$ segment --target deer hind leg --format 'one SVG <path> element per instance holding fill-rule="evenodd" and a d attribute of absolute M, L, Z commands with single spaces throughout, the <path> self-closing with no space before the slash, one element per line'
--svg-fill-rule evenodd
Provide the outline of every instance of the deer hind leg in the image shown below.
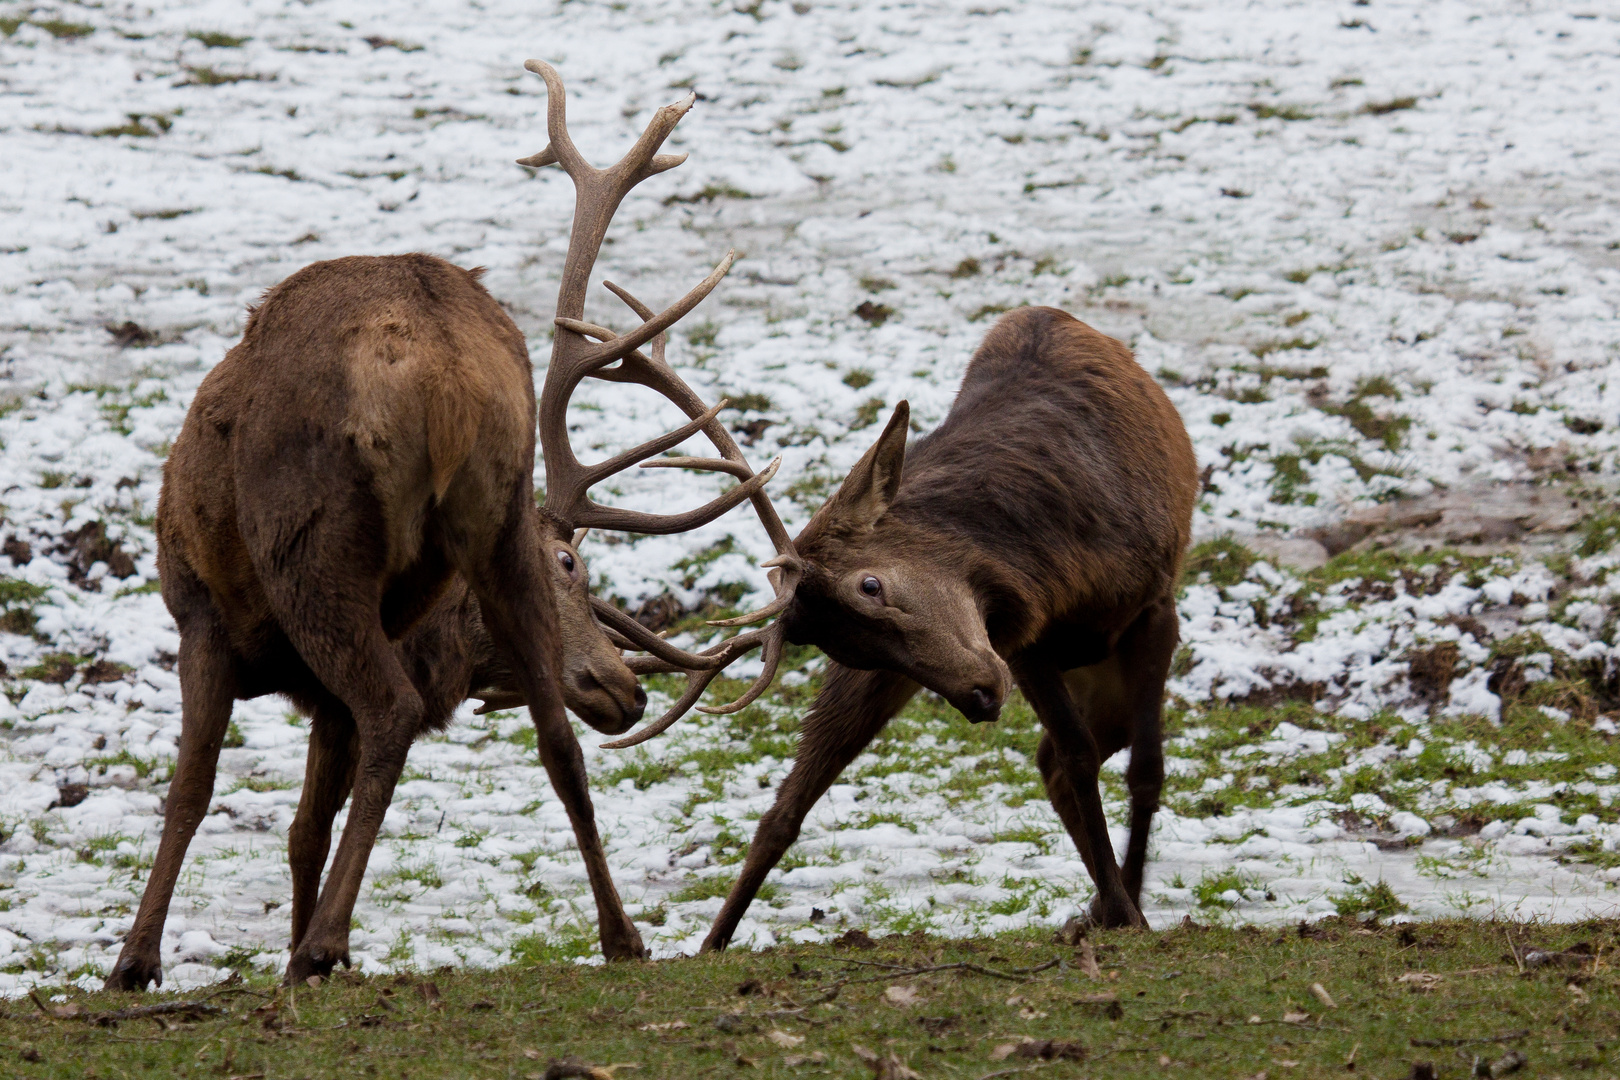
<path fill-rule="evenodd" d="M 271 471 L 242 516 L 245 537 L 277 624 L 322 686 L 345 706 L 353 719 L 358 744 L 348 819 L 325 882 L 285 974 L 289 984 L 329 972 L 336 963 L 348 964 L 350 921 L 365 869 L 411 743 L 422 727 L 424 705 L 384 631 L 379 610 L 386 554 L 377 539 L 381 530 L 375 508 L 328 487 L 325 502 L 304 506 L 311 494 L 272 482 L 280 478 L 308 480 L 302 471 Z M 338 469 L 332 486 L 341 488 L 346 476 Z"/>
<path fill-rule="evenodd" d="M 798 836 L 805 817 L 838 776 L 918 690 L 917 684 L 901 675 L 880 671 L 858 671 L 830 662 L 826 681 L 804 722 L 794 765 L 770 809 L 762 818 L 749 847 L 745 865 L 701 949 L 705 952 L 725 950 L 765 878 Z"/>
<path fill-rule="evenodd" d="M 344 701 L 354 719 L 358 752 L 353 761 L 353 781 L 348 818 L 329 872 L 287 967 L 286 981 L 293 985 L 313 975 L 327 975 L 337 963 L 349 964 L 349 926 L 364 872 L 412 741 L 422 725 L 423 703 L 400 664 L 374 609 L 339 599 L 329 603 L 325 619 L 309 618 L 289 636 L 318 678 Z"/>
<path fill-rule="evenodd" d="M 1045 730 L 1037 756 L 1052 802 L 1077 845 L 1098 890 L 1092 916 L 1105 927 L 1146 925 L 1137 906 L 1126 892 L 1115 858 L 1100 795 L 1098 778 L 1103 757 L 1082 704 L 1076 704 L 1058 667 L 1035 657 L 1033 650 L 1010 663 L 1016 681 L 1036 713 Z"/>
<path fill-rule="evenodd" d="M 314 710 L 304 783 L 296 816 L 289 832 L 289 860 L 292 882 L 291 950 L 296 951 L 305 936 L 317 903 L 321 874 L 329 854 L 333 819 L 349 796 L 354 783 L 358 754 L 358 735 L 352 716 L 339 701 L 325 702 Z"/>
<path fill-rule="evenodd" d="M 108 990 L 143 990 L 151 983 L 162 984 L 160 952 L 162 933 L 173 891 L 189 844 L 206 812 L 213 793 L 219 755 L 227 732 L 235 694 L 233 662 L 226 634 L 203 584 L 182 570 L 166 568 L 165 587 L 174 603 L 190 617 L 182 619 L 178 664 L 182 695 L 182 728 L 175 771 L 168 790 L 162 838 L 137 915 L 105 985 Z"/>
<path fill-rule="evenodd" d="M 492 639 L 526 693 L 543 766 L 570 819 L 597 906 L 601 946 L 606 960 L 625 960 L 647 956 L 639 932 L 624 911 L 597 828 L 582 751 L 564 712 L 560 682 L 560 639 L 553 607 L 551 583 L 544 566 L 538 516 L 526 489 L 506 508 L 504 526 L 481 543 L 466 542 L 451 549 L 452 559 L 473 588 Z"/>

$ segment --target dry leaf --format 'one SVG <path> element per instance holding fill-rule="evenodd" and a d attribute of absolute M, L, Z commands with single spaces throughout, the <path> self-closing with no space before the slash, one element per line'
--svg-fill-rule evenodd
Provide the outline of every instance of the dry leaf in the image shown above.
<path fill-rule="evenodd" d="M 1172 1063 L 1172 1059 L 1167 1055 L 1161 1053 L 1158 1057 L 1158 1063 L 1160 1067 L 1167 1067 Z"/>
<path fill-rule="evenodd" d="M 1092 979 L 1100 979 L 1102 974 L 1097 962 L 1094 948 L 1089 940 L 1082 940 L 1078 949 L 1080 970 L 1088 977 Z"/>
<path fill-rule="evenodd" d="M 1313 995 L 1327 1007 L 1331 1009 L 1337 1009 L 1336 1002 L 1320 982 L 1311 984 L 1310 989 Z"/>
<path fill-rule="evenodd" d="M 1260 1024 L 1264 1022 L 1261 1017 L 1257 1015 L 1251 1015 L 1248 1019 L 1248 1024 Z"/>
<path fill-rule="evenodd" d="M 1021 1019 L 1029 1020 L 1046 1018 L 1049 1013 L 1037 1010 L 1031 1006 L 1025 1006 L 1019 1010 L 1019 1015 Z"/>
<path fill-rule="evenodd" d="M 1012 995 L 1007 998 L 1005 1004 L 1010 1007 L 1023 1004 L 1025 1003 L 1026 999 L 1019 995 Z"/>
<path fill-rule="evenodd" d="M 1442 976 L 1428 972 L 1408 972 L 1398 977 L 1396 981 L 1403 984 L 1407 984 L 1416 990 L 1426 991 L 1434 989 L 1442 980 Z"/>
<path fill-rule="evenodd" d="M 322 984 L 323 980 L 321 976 L 317 975 L 312 975 L 306 978 L 305 983 L 311 988 L 319 988 Z"/>
<path fill-rule="evenodd" d="M 1571 982 L 1567 984 L 1566 989 L 1575 1000 L 1579 1003 L 1584 1004 L 1590 1001 L 1589 995 L 1577 983 Z"/>
<path fill-rule="evenodd" d="M 659 1033 L 687 1029 L 689 1025 L 685 1020 L 677 1020 L 668 1022 L 643 1024 L 637 1029 L 641 1031 Z"/>
<path fill-rule="evenodd" d="M 1088 1004 L 1109 1004 L 1117 1001 L 1117 994 L 1111 991 L 1082 995 L 1075 1000 L 1075 1004 L 1079 1005 Z"/>
<path fill-rule="evenodd" d="M 874 1080 L 923 1080 L 920 1074 L 911 1069 L 892 1052 L 881 1056 L 871 1050 L 857 1044 L 851 1044 L 851 1051 L 874 1071 Z"/>
<path fill-rule="evenodd" d="M 1273 1062 L 1276 1066 L 1287 1068 L 1294 1068 L 1299 1066 L 1300 1062 L 1296 1061 L 1279 1059 Z"/>
<path fill-rule="evenodd" d="M 826 1057 L 824 1053 L 817 1051 L 807 1055 L 789 1055 L 783 1059 L 783 1064 L 787 1067 L 792 1068 L 807 1064 L 821 1065 L 825 1063 Z"/>
<path fill-rule="evenodd" d="M 998 1062 L 1004 1060 L 1009 1057 L 1018 1049 L 1019 1043 L 1005 1043 L 995 1046 L 990 1053 L 990 1060 Z"/>
<path fill-rule="evenodd" d="M 425 981 L 416 985 L 419 994 L 430 1008 L 442 1008 L 440 993 L 435 983 L 431 981 Z"/>
<path fill-rule="evenodd" d="M 791 1049 L 800 1045 L 805 1041 L 805 1037 L 791 1034 L 778 1029 L 774 1029 L 765 1035 L 772 1042 L 785 1049 Z"/>
<path fill-rule="evenodd" d="M 523 1055 L 526 1059 L 533 1060 L 539 1060 L 542 1056 L 542 1052 L 537 1049 L 531 1048 L 523 1050 Z"/>
<path fill-rule="evenodd" d="M 887 987 L 882 997 L 888 1004 L 898 1007 L 910 1007 L 918 1002 L 918 992 L 914 987 L 908 986 L 895 985 Z"/>
<path fill-rule="evenodd" d="M 1305 1012 L 1289 1010 L 1285 1012 L 1282 1018 L 1284 1023 L 1304 1023 L 1311 1019 L 1310 1014 Z"/>

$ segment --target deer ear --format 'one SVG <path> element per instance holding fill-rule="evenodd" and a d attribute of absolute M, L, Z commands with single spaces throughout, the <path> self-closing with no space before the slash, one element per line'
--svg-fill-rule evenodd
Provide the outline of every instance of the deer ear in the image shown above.
<path fill-rule="evenodd" d="M 843 524 L 869 529 L 886 510 L 897 494 L 903 469 L 909 422 L 909 403 L 903 400 L 897 405 L 880 438 L 858 461 L 827 507 Z"/>

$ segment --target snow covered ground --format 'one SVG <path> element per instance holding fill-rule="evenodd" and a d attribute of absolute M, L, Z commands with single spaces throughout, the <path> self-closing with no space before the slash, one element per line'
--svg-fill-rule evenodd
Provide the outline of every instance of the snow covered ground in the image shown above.
<path fill-rule="evenodd" d="M 802 523 L 904 397 L 924 431 L 945 414 L 968 356 L 997 312 L 1025 303 L 1054 303 L 1129 342 L 1175 398 L 1209 474 L 1176 680 L 1170 791 L 1150 866 L 1148 916 L 1281 920 L 1402 902 L 1419 915 L 1466 912 L 1569 918 L 1616 911 L 1616 817 L 1613 485 L 1620 395 L 1620 9 L 1612 3 L 1101 3 L 601 2 L 440 4 L 339 0 L 77 5 L 0 0 L 0 661 L 0 992 L 96 975 L 115 957 L 155 845 L 179 716 L 174 631 L 155 589 L 152 519 L 163 457 L 200 378 L 239 335 L 248 303 L 299 266 L 336 255 L 424 250 L 480 266 L 543 360 L 573 194 L 564 176 L 511 163 L 543 146 L 544 86 L 520 67 L 532 55 L 562 70 L 576 141 L 599 162 L 622 152 L 656 107 L 695 89 L 701 100 L 671 142 L 692 159 L 627 199 L 598 269 L 652 302 L 674 298 L 733 246 L 739 266 L 672 343 L 672 355 L 701 393 L 732 398 L 759 462 L 786 456 L 773 490 L 791 529 Z M 825 800 L 738 940 L 820 936 L 844 925 L 959 932 L 1062 920 L 1090 892 L 1083 868 L 1038 791 L 1026 713 L 979 731 L 924 701 Z M 415 748 L 356 916 L 355 953 L 369 967 L 588 954 L 593 920 L 581 866 L 518 715 L 473 719 Z M 644 934 L 661 956 L 694 948 L 790 753 L 798 699 L 792 687 L 742 719 L 692 721 L 646 753 L 587 750 L 612 863 Z M 170 917 L 167 985 L 213 980 L 223 965 L 285 960 L 285 846 L 308 729 L 275 701 L 239 704 L 234 741 Z M 601 591 L 631 605 L 668 590 L 682 603 L 763 588 L 764 534 L 739 513 L 690 535 L 586 546 Z M 575 446 L 606 454 L 673 424 L 678 414 L 648 394 L 585 389 L 573 411 Z M 716 482 L 666 473 L 614 482 L 617 502 L 649 510 L 695 505 Z M 624 325 L 614 300 L 597 291 L 590 316 Z M 1371 531 L 1373 537 L 1323 570 L 1305 568 Z M 1230 532 L 1271 559 L 1217 541 Z"/>

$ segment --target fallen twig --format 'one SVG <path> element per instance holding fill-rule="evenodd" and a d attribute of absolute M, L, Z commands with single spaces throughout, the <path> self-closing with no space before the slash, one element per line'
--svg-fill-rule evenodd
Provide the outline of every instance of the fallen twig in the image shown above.
<path fill-rule="evenodd" d="M 105 1026 L 122 1021 L 177 1015 L 187 1016 L 194 1019 L 226 1013 L 223 1008 L 198 1002 L 170 1002 L 127 1008 L 104 1013 L 86 1014 L 81 1018 L 97 1026 Z"/>
<path fill-rule="evenodd" d="M 1054 959 L 1040 965 L 1008 972 L 1000 971 L 969 962 L 911 968 L 895 968 L 882 975 L 856 979 L 843 979 L 816 989 L 818 993 L 846 986 L 947 971 L 964 971 L 1010 981 L 1029 981 L 1030 975 L 1056 967 L 1061 963 L 1061 959 Z"/>
<path fill-rule="evenodd" d="M 54 1020 L 80 1020 L 100 1026 L 108 1026 L 122 1021 L 180 1015 L 194 1019 L 226 1013 L 225 1009 L 198 1001 L 165 1002 L 94 1014 L 73 1001 L 53 1008 L 43 1001 L 36 991 L 31 989 L 28 996 L 46 1018 Z"/>
<path fill-rule="evenodd" d="M 1526 1029 L 1490 1037 L 1454 1038 L 1410 1038 L 1410 1044 L 1414 1047 L 1454 1047 L 1475 1044 L 1487 1044 L 1509 1042 L 1527 1038 L 1531 1032 Z"/>

